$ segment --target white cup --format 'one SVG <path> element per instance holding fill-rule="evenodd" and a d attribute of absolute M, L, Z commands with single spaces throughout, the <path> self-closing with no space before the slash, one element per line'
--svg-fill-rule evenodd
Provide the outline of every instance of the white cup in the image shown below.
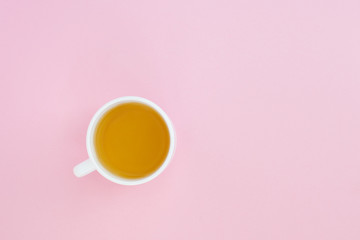
<path fill-rule="evenodd" d="M 131 96 L 121 97 L 113 100 L 107 103 L 98 110 L 93 117 L 89 125 L 87 132 L 86 142 L 89 159 L 82 162 L 74 167 L 73 171 L 76 177 L 82 177 L 96 170 L 103 176 L 107 179 L 115 183 L 125 185 L 136 185 L 148 182 L 158 176 L 168 165 L 174 153 L 175 147 L 175 132 L 172 124 L 169 118 L 163 110 L 158 106 L 154 103 L 144 98 Z M 144 104 L 152 108 L 159 113 L 165 122 L 168 128 L 170 136 L 170 146 L 165 160 L 161 166 L 152 174 L 143 178 L 135 179 L 129 179 L 118 176 L 113 174 L 106 169 L 101 163 L 98 158 L 95 150 L 94 141 L 94 134 L 99 121 L 106 112 L 118 105 L 129 102 L 133 102 L 140 103 Z"/>

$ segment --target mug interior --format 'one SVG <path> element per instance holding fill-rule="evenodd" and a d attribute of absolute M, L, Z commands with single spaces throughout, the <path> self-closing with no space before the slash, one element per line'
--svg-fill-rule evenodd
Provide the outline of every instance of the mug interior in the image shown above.
<path fill-rule="evenodd" d="M 99 173 L 109 180 L 116 183 L 126 185 L 136 185 L 141 184 L 147 182 L 151 180 L 160 174 L 166 167 L 169 163 L 174 152 L 175 146 L 175 133 L 172 124 L 170 120 L 164 111 L 158 106 L 154 103 L 146 99 L 138 97 L 131 97 L 123 97 L 115 99 L 107 103 L 98 110 L 93 117 L 89 125 L 87 135 L 87 150 L 90 158 L 95 165 Z M 160 115 L 165 122 L 169 132 L 170 138 L 170 144 L 167 155 L 163 163 L 156 171 L 149 175 L 142 178 L 130 179 L 119 176 L 112 173 L 105 168 L 101 163 L 98 158 L 95 147 L 94 142 L 94 137 L 97 126 L 103 115 L 115 107 L 122 104 L 131 102 L 144 104 L 150 107 L 160 114 Z"/>

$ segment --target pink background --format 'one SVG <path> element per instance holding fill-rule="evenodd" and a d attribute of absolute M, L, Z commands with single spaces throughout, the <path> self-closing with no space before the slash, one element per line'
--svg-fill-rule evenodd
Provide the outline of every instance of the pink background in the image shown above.
<path fill-rule="evenodd" d="M 0 0 L 0 85 L 1 129 L 0 138 L 1 158 L 0 239 L 189 239 L 304 240 L 334 239 L 359 240 L 360 235 L 360 1 L 306 1 L 191 0 L 179 1 L 152 0 L 148 1 L 85 0 L 57 1 L 14 1 Z M 113 184 L 96 173 L 80 179 L 73 176 L 72 167 L 87 158 L 85 139 L 88 123 L 97 109 L 111 99 L 128 95 L 142 96 L 156 102 L 168 113 L 176 128 L 178 143 L 174 159 L 167 170 L 152 182 L 137 187 L 129 187 Z"/>

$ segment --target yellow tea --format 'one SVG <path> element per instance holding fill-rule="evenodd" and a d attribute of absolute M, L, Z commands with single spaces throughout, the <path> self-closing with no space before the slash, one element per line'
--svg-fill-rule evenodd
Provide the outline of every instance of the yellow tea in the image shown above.
<path fill-rule="evenodd" d="M 167 126 L 160 114 L 150 107 L 144 104 L 131 102 L 119 105 L 106 112 L 98 124 L 95 132 L 94 141 L 96 152 L 99 160 L 104 167 L 110 172 L 120 177 L 132 179 L 145 177 L 156 171 L 164 162 L 169 150 L 170 142 L 170 134 Z"/>

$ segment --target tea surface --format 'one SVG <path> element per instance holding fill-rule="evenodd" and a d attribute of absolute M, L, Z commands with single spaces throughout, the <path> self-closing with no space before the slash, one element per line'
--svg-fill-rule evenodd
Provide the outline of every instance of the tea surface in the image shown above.
<path fill-rule="evenodd" d="M 94 142 L 97 155 L 103 166 L 110 172 L 121 177 L 132 179 L 145 177 L 156 171 L 163 163 L 169 150 L 170 142 L 170 138 L 169 131 L 165 122 L 161 116 L 153 109 L 145 104 L 137 103 L 125 103 L 115 107 L 107 112 L 99 122 L 96 129 Z"/>

